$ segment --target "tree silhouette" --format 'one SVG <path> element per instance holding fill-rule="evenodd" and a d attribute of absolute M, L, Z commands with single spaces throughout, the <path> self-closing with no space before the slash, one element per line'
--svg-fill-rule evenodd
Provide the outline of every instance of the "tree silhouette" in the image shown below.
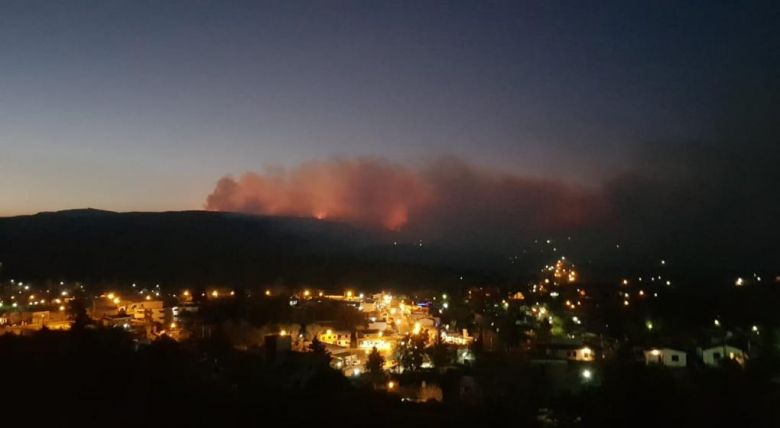
<path fill-rule="evenodd" d="M 416 371 L 422 366 L 425 349 L 425 342 L 424 335 L 419 334 L 417 335 L 409 335 L 401 342 L 401 346 L 399 348 L 399 361 L 403 370 Z"/>
<path fill-rule="evenodd" d="M 70 313 L 74 320 L 74 321 L 71 327 L 74 331 L 83 331 L 86 327 L 92 323 L 92 321 L 88 315 L 83 301 L 83 300 L 79 298 L 73 300 L 70 305 Z"/>
<path fill-rule="evenodd" d="M 317 356 L 321 357 L 325 362 L 330 362 L 331 357 L 325 346 L 325 344 L 320 341 L 316 335 L 309 346 L 310 351 Z"/>
<path fill-rule="evenodd" d="M 445 343 L 438 342 L 430 347 L 428 351 L 429 356 L 434 367 L 438 369 L 450 364 L 452 360 L 451 355 L 450 349 Z"/>
<path fill-rule="evenodd" d="M 385 376 L 384 369 L 384 365 L 385 361 L 384 357 L 380 354 L 376 347 L 373 347 L 371 351 L 368 356 L 366 367 L 367 373 L 372 382 L 376 384 L 383 380 Z"/>

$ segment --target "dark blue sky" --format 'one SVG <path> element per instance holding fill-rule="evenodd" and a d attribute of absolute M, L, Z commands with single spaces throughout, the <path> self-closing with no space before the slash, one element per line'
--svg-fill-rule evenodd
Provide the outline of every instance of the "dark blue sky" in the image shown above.
<path fill-rule="evenodd" d="M 447 153 L 473 163 L 515 174 L 548 177 L 594 186 L 617 172 L 634 168 L 637 154 L 656 142 L 706 140 L 733 98 L 746 89 L 778 78 L 778 8 L 770 2 L 664 1 L 564 2 L 371 1 L 271 2 L 207 1 L 0 1 L 0 215 L 89 206 L 120 210 L 198 209 L 219 177 L 274 165 L 292 166 L 304 161 L 339 156 L 374 156 L 412 165 Z"/>

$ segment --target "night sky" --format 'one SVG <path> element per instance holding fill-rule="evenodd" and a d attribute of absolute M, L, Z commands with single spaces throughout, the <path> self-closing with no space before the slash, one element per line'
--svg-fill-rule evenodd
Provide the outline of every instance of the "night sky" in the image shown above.
<path fill-rule="evenodd" d="M 723 224 L 742 224 L 776 236 L 776 228 L 763 229 L 779 205 L 771 196 L 777 183 L 777 98 L 780 67 L 777 2 L 659 1 L 637 2 L 298 1 L 260 2 L 220 1 L 21 1 L 0 1 L 0 215 L 86 207 L 121 210 L 227 209 L 261 213 L 323 216 L 379 224 L 392 229 L 434 224 L 439 235 L 448 233 L 446 225 L 473 226 L 488 219 L 520 232 L 578 228 L 608 224 L 623 232 L 695 224 L 705 217 L 728 217 L 704 227 L 703 235 Z M 484 208 L 468 211 L 476 202 Z"/>

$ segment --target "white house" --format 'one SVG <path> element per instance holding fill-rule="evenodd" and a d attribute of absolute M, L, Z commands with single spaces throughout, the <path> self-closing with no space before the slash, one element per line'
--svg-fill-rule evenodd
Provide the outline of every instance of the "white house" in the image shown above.
<path fill-rule="evenodd" d="M 139 301 L 127 301 L 118 309 L 123 309 L 127 315 L 131 316 L 136 320 L 145 320 L 148 316 L 153 322 L 164 323 L 165 321 L 165 312 L 164 305 L 162 300 L 141 300 Z"/>
<path fill-rule="evenodd" d="M 652 365 L 656 364 L 671 367 L 686 367 L 687 363 L 687 355 L 685 352 L 669 348 L 656 348 L 643 351 L 646 365 Z"/>
<path fill-rule="evenodd" d="M 595 358 L 595 354 L 591 348 L 585 346 L 573 349 L 572 349 L 567 352 L 567 357 L 569 360 L 580 361 L 593 361 Z"/>
<path fill-rule="evenodd" d="M 706 366 L 719 366 L 724 359 L 732 360 L 743 366 L 747 359 L 747 354 L 740 349 L 729 345 L 721 345 L 702 350 L 702 359 Z"/>

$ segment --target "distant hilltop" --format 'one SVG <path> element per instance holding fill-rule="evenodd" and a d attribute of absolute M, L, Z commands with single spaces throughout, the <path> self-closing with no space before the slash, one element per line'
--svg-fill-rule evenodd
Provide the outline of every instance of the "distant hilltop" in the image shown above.
<path fill-rule="evenodd" d="M 402 251 L 381 233 L 341 223 L 305 218 L 264 216 L 205 211 L 149 212 L 117 212 L 88 208 L 0 218 L 0 260 L 3 264 L 2 276 L 46 280 L 62 278 L 99 281 L 149 281 L 166 284 L 210 284 L 255 285 L 276 282 L 304 283 L 328 285 L 352 281 L 421 284 L 456 278 L 450 267 L 457 264 L 465 272 L 464 263 L 451 261 L 435 250 L 427 248 Z"/>

